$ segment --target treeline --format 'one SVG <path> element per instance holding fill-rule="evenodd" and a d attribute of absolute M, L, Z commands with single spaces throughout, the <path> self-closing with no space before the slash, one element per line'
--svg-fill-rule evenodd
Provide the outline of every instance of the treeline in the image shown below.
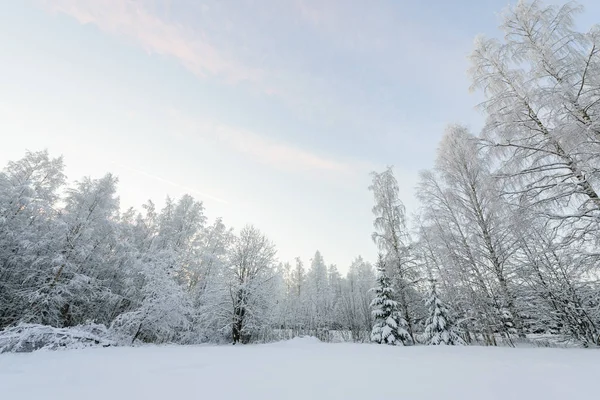
<path fill-rule="evenodd" d="M 145 204 L 141 213 L 131 209 L 120 212 L 116 189 L 117 179 L 110 174 L 100 179 L 85 178 L 72 186 L 66 186 L 62 158 L 52 159 L 46 151 L 26 154 L 23 159 L 9 164 L 0 175 L 0 329 L 23 322 L 63 327 L 94 323 L 110 326 L 112 331 L 134 341 L 195 343 L 209 341 L 234 341 L 267 340 L 299 334 L 315 334 L 327 340 L 327 330 L 339 328 L 358 341 L 366 339 L 371 326 L 369 289 L 374 286 L 375 274 L 370 264 L 359 258 L 351 265 L 347 276 L 342 277 L 334 265 L 327 266 L 317 251 L 307 272 L 299 258 L 293 265 L 277 263 L 274 245 L 254 227 L 248 225 L 236 234 L 219 219 L 208 224 L 202 204 L 187 195 L 176 201 L 169 199 L 161 210 L 157 210 L 152 202 Z"/>
<path fill-rule="evenodd" d="M 600 344 L 599 226 L 600 218 L 600 28 L 581 33 L 575 30 L 573 19 L 579 8 L 572 3 L 558 8 L 524 0 L 503 13 L 503 40 L 478 38 L 471 56 L 473 89 L 484 91 L 485 128 L 476 134 L 461 126 L 449 126 L 439 146 L 434 168 L 421 173 L 416 195 L 422 204 L 409 225 L 392 168 L 372 175 L 374 226 L 373 239 L 381 254 L 376 267 L 358 257 L 344 277 L 317 252 L 306 269 L 299 258 L 290 264 L 277 262 L 275 246 L 252 225 L 234 233 L 220 219 L 208 223 L 201 203 L 188 196 L 168 201 L 160 211 L 150 201 L 141 210 L 119 211 L 115 176 L 84 180 L 66 187 L 62 159 L 53 159 L 45 152 L 29 153 L 21 160 L 9 164 L 0 175 L 0 328 L 24 322 L 66 327 L 93 322 L 108 325 L 113 332 L 132 341 L 185 343 L 268 340 L 309 333 L 330 341 L 334 333 L 353 340 L 401 344 L 511 343 L 532 334 L 551 335 L 587 346 Z"/>

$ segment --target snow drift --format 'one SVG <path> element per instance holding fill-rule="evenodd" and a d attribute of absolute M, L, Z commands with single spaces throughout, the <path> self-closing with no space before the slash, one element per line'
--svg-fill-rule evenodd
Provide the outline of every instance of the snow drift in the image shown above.
<path fill-rule="evenodd" d="M 30 352 L 42 349 L 52 350 L 63 349 L 78 349 L 88 347 L 107 347 L 116 344 L 113 340 L 109 339 L 107 328 L 103 325 L 92 324 L 79 326 L 71 328 L 57 328 L 49 326 L 34 324 L 21 324 L 15 327 L 8 328 L 0 332 L 0 353 L 13 352 Z"/>

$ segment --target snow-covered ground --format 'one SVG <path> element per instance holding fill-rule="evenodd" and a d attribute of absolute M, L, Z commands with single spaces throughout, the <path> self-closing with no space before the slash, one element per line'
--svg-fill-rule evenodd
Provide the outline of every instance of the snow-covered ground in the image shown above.
<path fill-rule="evenodd" d="M 595 350 L 574 349 L 455 347 L 415 347 L 407 348 L 360 344 L 327 344 L 307 338 L 265 345 L 227 346 L 176 346 L 125 348 L 101 348 L 0 355 L 0 391 L 2 399 L 55 399 L 68 400 L 161 399 L 234 399 L 239 400 L 290 399 L 363 400 L 376 399 L 437 400 L 441 399 L 490 400 L 599 398 L 597 384 L 600 373 L 600 353 Z"/>

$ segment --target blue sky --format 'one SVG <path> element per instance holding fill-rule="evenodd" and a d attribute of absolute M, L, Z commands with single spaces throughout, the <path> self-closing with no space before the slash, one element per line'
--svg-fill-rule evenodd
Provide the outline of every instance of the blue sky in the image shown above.
<path fill-rule="evenodd" d="M 47 149 L 54 155 L 64 154 L 70 180 L 112 172 L 119 176 L 122 207 L 138 206 L 150 198 L 160 205 L 168 194 L 175 198 L 187 192 L 205 203 L 209 218 L 221 217 L 235 229 L 252 222 L 278 245 L 280 259 L 309 258 L 318 249 L 343 271 L 357 254 L 373 260 L 376 250 L 370 239 L 372 220 L 368 172 L 393 164 L 409 211 L 417 207 L 413 195 L 417 172 L 432 165 L 436 146 L 447 123 L 462 122 L 477 131 L 483 120 L 474 107 L 482 98 L 468 92 L 467 59 L 475 34 L 497 35 L 498 13 L 508 4 L 505 0 L 449 1 L 236 0 L 232 1 L 158 0 L 31 0 L 2 2 L 0 16 L 0 128 L 3 136 L 0 163 L 21 157 L 25 150 Z M 586 29 L 600 12 L 600 5 L 588 0 L 580 23 Z"/>

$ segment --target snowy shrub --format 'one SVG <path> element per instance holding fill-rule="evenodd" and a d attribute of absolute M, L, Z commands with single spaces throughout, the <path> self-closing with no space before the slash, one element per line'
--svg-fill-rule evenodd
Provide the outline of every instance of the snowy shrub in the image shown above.
<path fill-rule="evenodd" d="M 0 353 L 13 352 L 31 352 L 42 349 L 52 350 L 65 349 L 77 349 L 89 347 L 104 347 L 113 346 L 117 343 L 110 339 L 107 329 L 104 325 L 91 324 L 87 325 L 82 325 L 70 328 L 56 328 L 49 326 L 34 324 L 20 324 L 17 326 L 8 328 L 0 332 Z"/>

